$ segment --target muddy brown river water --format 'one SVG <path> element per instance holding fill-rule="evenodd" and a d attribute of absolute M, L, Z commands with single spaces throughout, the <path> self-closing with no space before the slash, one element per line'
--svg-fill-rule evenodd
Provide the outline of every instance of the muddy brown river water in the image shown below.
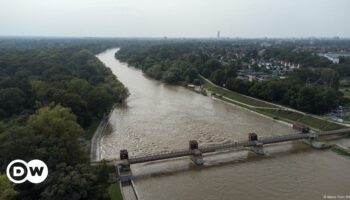
<path fill-rule="evenodd" d="M 264 199 L 269 200 L 292 199 L 308 200 L 313 199 L 324 199 L 324 195 L 350 195 L 350 159 L 336 154 L 328 150 L 315 150 L 300 142 L 288 142 L 265 147 L 267 155 L 262 157 L 257 156 L 248 151 L 234 152 L 226 152 L 205 156 L 205 166 L 197 167 L 192 164 L 189 158 L 182 158 L 165 161 L 141 164 L 132 166 L 136 188 L 141 199 L 150 200 L 158 200 L 165 199 L 169 200 L 198 199 L 216 200 L 227 199 Z M 246 140 L 248 132 L 256 132 L 260 136 L 265 136 L 287 134 L 293 132 L 290 126 L 256 114 L 242 108 L 224 103 L 202 95 L 180 86 L 173 86 L 145 77 L 141 71 L 118 61 L 114 56 L 117 49 L 110 49 L 97 56 L 118 78 L 130 91 L 130 96 L 124 105 L 115 108 L 110 119 L 110 127 L 109 132 L 103 136 L 101 143 L 101 157 L 107 159 L 118 158 L 120 149 L 128 149 L 130 155 L 142 155 L 187 148 L 189 139 L 196 139 L 200 145 L 207 145 L 231 142 L 239 140 Z"/>

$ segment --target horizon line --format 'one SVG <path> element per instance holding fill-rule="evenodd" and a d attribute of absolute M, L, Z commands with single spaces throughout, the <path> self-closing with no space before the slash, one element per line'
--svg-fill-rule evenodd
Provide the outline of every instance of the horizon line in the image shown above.
<path fill-rule="evenodd" d="M 265 40 L 278 40 L 276 39 L 284 40 L 288 39 L 289 40 L 294 40 L 317 39 L 346 40 L 350 39 L 350 36 L 348 37 L 333 36 L 331 37 L 316 36 L 298 37 L 294 36 L 290 37 L 248 37 L 241 36 L 229 37 L 221 37 L 219 38 L 214 36 L 210 37 L 180 37 L 158 36 L 43 36 L 37 35 L 33 36 L 25 35 L 0 35 L 0 38 L 28 38 L 26 39 L 33 38 L 41 39 L 40 38 L 48 39 L 52 38 L 61 39 L 171 39 L 204 39 L 227 40 L 238 39 Z"/>

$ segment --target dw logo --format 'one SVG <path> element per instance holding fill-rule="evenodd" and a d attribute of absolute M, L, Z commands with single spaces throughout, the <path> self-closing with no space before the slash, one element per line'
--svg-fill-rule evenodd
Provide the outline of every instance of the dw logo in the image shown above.
<path fill-rule="evenodd" d="M 48 174 L 48 169 L 46 164 L 40 160 L 33 160 L 27 163 L 25 161 L 21 160 L 13 160 L 7 167 L 6 173 L 10 181 L 17 184 L 25 182 L 27 180 L 32 183 L 37 184 L 42 182 L 47 178 Z"/>

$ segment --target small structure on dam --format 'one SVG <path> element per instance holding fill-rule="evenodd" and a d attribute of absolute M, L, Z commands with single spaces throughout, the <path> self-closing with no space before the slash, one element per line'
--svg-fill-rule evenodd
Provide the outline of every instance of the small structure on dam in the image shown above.
<path fill-rule="evenodd" d="M 130 182 L 132 178 L 132 173 L 130 167 L 129 160 L 128 162 L 129 157 L 128 152 L 126 149 L 124 149 L 120 151 L 120 160 L 124 161 L 123 162 L 117 165 L 117 171 L 118 179 L 122 182 Z"/>
<path fill-rule="evenodd" d="M 294 123 L 292 127 L 294 130 L 299 131 L 302 133 L 308 133 L 310 132 L 310 128 L 302 124 L 298 123 Z"/>
<path fill-rule="evenodd" d="M 193 154 L 191 156 L 191 160 L 197 165 L 203 165 L 204 163 L 204 162 L 202 154 L 203 153 L 199 150 L 198 146 L 198 142 L 195 140 L 190 140 L 189 143 L 189 148 L 192 152 Z"/>
<path fill-rule="evenodd" d="M 249 133 L 248 136 L 248 140 L 252 142 L 255 142 L 255 145 L 250 148 L 253 152 L 259 155 L 263 155 L 265 154 L 263 146 L 263 143 L 259 142 L 258 139 L 258 135 L 255 133 Z"/>

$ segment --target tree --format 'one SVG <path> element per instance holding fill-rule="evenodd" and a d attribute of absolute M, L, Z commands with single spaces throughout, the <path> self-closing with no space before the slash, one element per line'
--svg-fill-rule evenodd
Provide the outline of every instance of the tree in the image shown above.
<path fill-rule="evenodd" d="M 318 75 L 312 69 L 308 68 L 301 68 L 303 69 L 295 70 L 290 76 L 290 78 L 298 82 L 305 83 L 313 83 L 318 80 Z"/>
<path fill-rule="evenodd" d="M 320 80 L 323 85 L 337 89 L 339 88 L 339 75 L 335 70 L 327 68 L 323 69 L 321 69 L 320 74 Z"/>
<path fill-rule="evenodd" d="M 220 62 L 218 62 L 218 60 L 212 58 L 208 60 L 204 63 L 205 64 L 199 66 L 199 70 L 201 74 L 205 77 L 210 77 L 211 73 L 216 70 L 220 68 L 222 67 L 220 66 L 222 66 Z"/>
<path fill-rule="evenodd" d="M 76 165 L 75 167 L 64 164 L 60 164 L 54 176 L 51 176 L 49 180 L 48 179 L 49 185 L 45 189 L 42 195 L 42 200 L 59 200 L 63 199 L 78 200 L 105 200 L 110 199 L 106 190 L 107 186 L 107 180 L 103 180 L 101 185 L 101 180 L 98 180 L 97 176 L 93 172 L 93 171 L 89 165 Z"/>
<path fill-rule="evenodd" d="M 34 157 L 41 158 L 41 153 L 40 155 L 41 148 L 37 145 L 44 139 L 36 135 L 34 130 L 30 127 L 18 125 L 14 125 L 6 128 L 4 132 L 1 132 L 0 137 L 0 156 L 1 154 L 0 163 L 0 170 L 5 170 L 6 166 L 14 159 L 30 160 Z"/>
<path fill-rule="evenodd" d="M 250 82 L 244 80 L 233 78 L 228 78 L 225 83 L 227 88 L 233 91 L 239 92 L 244 94 L 248 94 L 249 89 L 251 86 Z"/>
<path fill-rule="evenodd" d="M 230 77 L 235 78 L 237 75 L 237 70 L 238 70 L 236 66 L 231 64 L 231 65 L 226 67 L 225 71 L 227 79 L 228 78 Z"/>
<path fill-rule="evenodd" d="M 179 69 L 173 67 L 173 68 L 168 69 L 163 75 L 162 78 L 165 82 L 170 83 L 175 83 L 179 81 L 180 81 L 180 73 Z"/>
<path fill-rule="evenodd" d="M 185 69 L 185 71 L 184 76 L 186 81 L 192 83 L 193 83 L 196 78 L 198 78 L 198 72 L 196 68 L 192 67 L 189 67 Z"/>
<path fill-rule="evenodd" d="M 154 65 L 146 70 L 146 74 L 151 77 L 155 79 L 160 80 L 162 77 L 162 69 L 161 65 L 157 64 L 158 65 Z"/>
<path fill-rule="evenodd" d="M 86 100 L 88 104 L 88 110 L 94 114 L 96 116 L 102 117 L 102 116 L 110 110 L 112 106 L 115 102 L 113 99 L 112 95 L 109 93 L 107 91 L 105 87 L 99 86 L 101 87 L 97 87 L 92 90 L 88 92 L 86 99 Z"/>
<path fill-rule="evenodd" d="M 83 129 L 76 122 L 76 115 L 72 114 L 70 109 L 63 107 L 59 105 L 53 106 L 47 106 L 43 107 L 36 111 L 37 112 L 28 119 L 28 124 L 40 133 L 44 135 L 52 136 L 57 137 L 64 140 L 71 140 L 75 139 L 83 133 Z"/>
<path fill-rule="evenodd" d="M 74 93 L 79 95 L 83 95 L 87 93 L 91 88 L 92 87 L 89 83 L 88 81 L 81 79 L 77 78 L 73 78 L 68 82 L 67 89 L 69 92 Z"/>
<path fill-rule="evenodd" d="M 302 87 L 297 94 L 295 102 L 298 109 L 308 112 L 312 113 L 319 114 L 330 111 L 332 109 L 336 108 L 339 102 L 338 101 L 338 96 L 336 92 L 332 89 L 331 88 L 316 86 L 309 85 Z"/>
<path fill-rule="evenodd" d="M 6 176 L 6 175 L 0 173 L 0 199 L 3 200 L 9 200 L 13 199 L 17 196 L 17 192 L 14 190 L 13 186 L 8 180 Z"/>
<path fill-rule="evenodd" d="M 210 80 L 220 86 L 224 86 L 223 85 L 226 81 L 226 74 L 224 70 L 223 69 L 219 69 L 217 70 L 213 73 L 212 74 L 210 77 Z"/>
<path fill-rule="evenodd" d="M 48 165 L 50 167 L 54 167 L 58 164 L 63 162 L 72 165 L 88 161 L 87 160 L 87 156 L 82 149 L 81 145 L 77 138 L 83 134 L 83 130 L 76 121 L 75 115 L 70 112 L 70 109 L 57 105 L 55 106 L 46 106 L 40 109 L 34 114 L 29 117 L 28 124 L 32 128 L 37 131 L 37 135 L 46 138 L 40 142 L 39 147 L 43 148 L 43 150 L 38 152 L 43 153 L 44 160 Z"/>
<path fill-rule="evenodd" d="M 7 117 L 8 116 L 12 116 L 10 115 L 16 114 L 23 110 L 23 106 L 25 101 L 25 96 L 22 90 L 21 90 L 17 88 L 3 88 L 5 89 L 0 89 L 0 109 L 4 111 Z"/>
<path fill-rule="evenodd" d="M 89 117 L 87 107 L 87 103 L 80 95 L 73 93 L 65 93 L 62 97 L 62 98 L 60 102 L 63 106 L 70 108 L 75 115 L 78 116 L 77 119 L 78 122 L 81 126 L 86 127 L 90 124 L 92 120 L 90 116 Z"/>

